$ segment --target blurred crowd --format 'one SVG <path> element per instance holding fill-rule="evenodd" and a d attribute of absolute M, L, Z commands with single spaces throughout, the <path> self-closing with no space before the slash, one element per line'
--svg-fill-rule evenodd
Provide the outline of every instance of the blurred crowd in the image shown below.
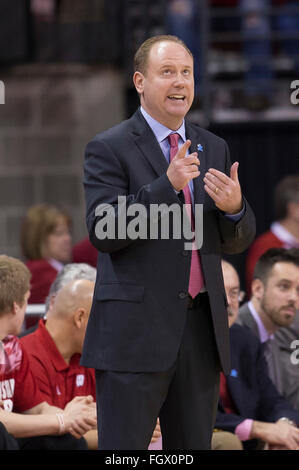
<path fill-rule="evenodd" d="M 210 5 L 216 9 L 224 6 L 230 8 L 226 14 L 217 16 L 211 18 L 211 35 L 210 40 L 213 45 L 213 34 L 218 32 L 239 33 L 239 49 L 241 56 L 246 62 L 246 70 L 244 74 L 244 83 L 241 92 L 236 93 L 236 97 L 239 107 L 244 107 L 252 111 L 261 111 L 270 107 L 275 93 L 274 81 L 275 77 L 274 62 L 274 56 L 279 51 L 283 52 L 293 63 L 293 69 L 296 75 L 299 71 L 299 3 L 295 0 L 211 0 Z M 195 91 L 199 102 L 203 93 L 202 80 L 204 71 L 201 65 L 203 52 L 202 47 L 211 46 L 206 43 L 201 43 L 200 31 L 202 26 L 200 16 L 204 14 L 203 7 L 197 0 L 167 0 L 167 11 L 166 30 L 171 34 L 177 35 L 182 38 L 192 52 L 195 58 L 195 80 L 196 84 Z M 221 49 L 222 45 L 218 43 L 217 47 Z"/>
<path fill-rule="evenodd" d="M 295 76 L 299 70 L 299 6 L 297 0 L 179 0 L 155 0 L 149 3 L 135 0 L 109 2 L 105 0 L 87 0 L 83 3 L 79 0 L 24 0 L 17 16 L 11 2 L 3 0 L 3 10 L 0 40 L 3 46 L 0 51 L 0 64 L 31 62 L 45 63 L 49 62 L 62 63 L 113 64 L 126 71 L 127 63 L 131 63 L 131 51 L 135 50 L 144 39 L 159 32 L 177 35 L 187 44 L 195 58 L 196 100 L 194 105 L 201 105 L 206 83 L 203 78 L 208 69 L 207 65 L 216 50 L 224 59 L 227 51 L 238 52 L 239 62 L 245 62 L 245 71 L 241 66 L 242 89 L 233 95 L 233 105 L 246 108 L 252 111 L 261 111 L 271 107 L 276 90 L 275 86 L 277 75 L 273 60 L 279 53 L 289 60 L 291 73 Z M 22 40 L 16 41 L 16 36 Z"/>

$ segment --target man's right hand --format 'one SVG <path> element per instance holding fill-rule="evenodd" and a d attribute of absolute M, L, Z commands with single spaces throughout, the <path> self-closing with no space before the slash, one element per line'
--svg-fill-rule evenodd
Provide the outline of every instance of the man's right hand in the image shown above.
<path fill-rule="evenodd" d="M 186 153 L 191 144 L 191 140 L 187 140 L 181 147 L 171 162 L 166 173 L 169 180 L 172 185 L 176 191 L 182 190 L 188 183 L 192 179 L 196 178 L 200 175 L 200 171 L 197 169 L 200 163 L 197 152 L 192 153 L 186 156 Z"/>
<path fill-rule="evenodd" d="M 268 443 L 270 449 L 276 448 L 290 450 L 299 450 L 299 429 L 296 427 L 286 422 L 282 421 L 278 421 L 275 423 L 269 423 L 254 421 L 252 427 L 250 437 L 252 439 L 260 439 Z"/>
<path fill-rule="evenodd" d="M 77 397 L 70 402 L 66 407 L 63 414 L 65 425 L 65 431 L 71 433 L 74 437 L 79 438 L 88 431 L 95 428 L 97 424 L 96 405 L 91 396 L 85 397 Z"/>

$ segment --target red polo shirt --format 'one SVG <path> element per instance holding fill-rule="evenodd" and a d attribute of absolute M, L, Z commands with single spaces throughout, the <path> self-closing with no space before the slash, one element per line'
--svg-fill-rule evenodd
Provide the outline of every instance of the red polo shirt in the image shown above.
<path fill-rule="evenodd" d="M 11 411 L 21 413 L 32 408 L 42 402 L 47 400 L 40 392 L 30 369 L 28 357 L 18 338 L 10 335 L 0 342 L 0 399 L 3 403 L 3 408 L 7 411 Z"/>
<path fill-rule="evenodd" d="M 68 365 L 57 348 L 51 336 L 45 326 L 45 320 L 40 320 L 37 329 L 32 333 L 21 338 L 22 345 L 29 355 L 30 366 L 39 388 L 42 393 L 47 396 L 47 402 L 51 405 L 64 409 L 67 403 L 72 400 L 75 396 L 82 396 L 91 395 L 95 398 L 95 381 L 94 370 L 80 365 L 80 354 L 73 355 Z"/>

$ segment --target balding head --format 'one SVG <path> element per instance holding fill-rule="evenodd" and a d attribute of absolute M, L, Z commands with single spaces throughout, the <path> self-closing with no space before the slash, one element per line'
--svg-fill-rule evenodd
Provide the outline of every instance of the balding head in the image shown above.
<path fill-rule="evenodd" d="M 85 279 L 78 279 L 69 282 L 64 286 L 57 292 L 56 296 L 51 313 L 47 318 L 54 316 L 62 318 L 73 314 L 77 310 L 82 308 L 90 310 L 93 294 L 95 282 Z"/>
<path fill-rule="evenodd" d="M 51 309 L 47 313 L 46 327 L 57 347 L 65 359 L 69 360 L 74 353 L 81 353 L 86 329 L 92 303 L 95 282 L 87 279 L 76 279 L 70 281 L 60 288 L 55 296 L 51 305 Z"/>
<path fill-rule="evenodd" d="M 222 268 L 224 281 L 224 285 L 228 304 L 227 312 L 228 310 L 228 316 L 229 326 L 232 326 L 237 317 L 239 309 L 239 303 L 240 285 L 238 273 L 232 265 L 226 261 L 222 260 Z"/>

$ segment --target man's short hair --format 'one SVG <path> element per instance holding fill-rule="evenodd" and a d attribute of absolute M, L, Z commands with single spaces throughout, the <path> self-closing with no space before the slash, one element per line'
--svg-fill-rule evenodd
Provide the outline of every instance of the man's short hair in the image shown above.
<path fill-rule="evenodd" d="M 287 217 L 288 211 L 288 202 L 295 202 L 299 203 L 299 174 L 295 175 L 289 175 L 284 178 L 276 185 L 274 193 L 274 204 L 275 220 L 281 220 Z"/>
<path fill-rule="evenodd" d="M 189 54 L 193 60 L 193 55 L 191 51 L 181 39 L 176 36 L 170 35 L 157 35 L 150 38 L 143 42 L 136 52 L 134 58 L 134 72 L 138 71 L 144 75 L 146 74 L 148 62 L 149 55 L 152 48 L 154 44 L 165 41 L 174 42 L 181 45 Z"/>
<path fill-rule="evenodd" d="M 264 253 L 258 260 L 254 270 L 253 279 L 260 279 L 264 283 L 266 283 L 268 277 L 274 265 L 279 262 L 289 263 L 293 264 L 299 268 L 299 249 L 295 248 L 288 249 L 280 248 L 271 248 Z"/>
<path fill-rule="evenodd" d="M 89 280 L 94 282 L 96 278 L 96 269 L 93 267 L 85 263 L 69 263 L 60 271 L 52 284 L 50 288 L 48 296 L 45 303 L 46 305 L 46 311 L 48 310 L 51 298 L 60 290 L 66 285 L 70 282 L 76 280 Z"/>
<path fill-rule="evenodd" d="M 0 316 L 12 310 L 14 301 L 21 307 L 24 303 L 26 291 L 30 290 L 30 284 L 31 274 L 30 272 L 23 262 L 15 258 L 4 255 L 0 255 Z"/>

